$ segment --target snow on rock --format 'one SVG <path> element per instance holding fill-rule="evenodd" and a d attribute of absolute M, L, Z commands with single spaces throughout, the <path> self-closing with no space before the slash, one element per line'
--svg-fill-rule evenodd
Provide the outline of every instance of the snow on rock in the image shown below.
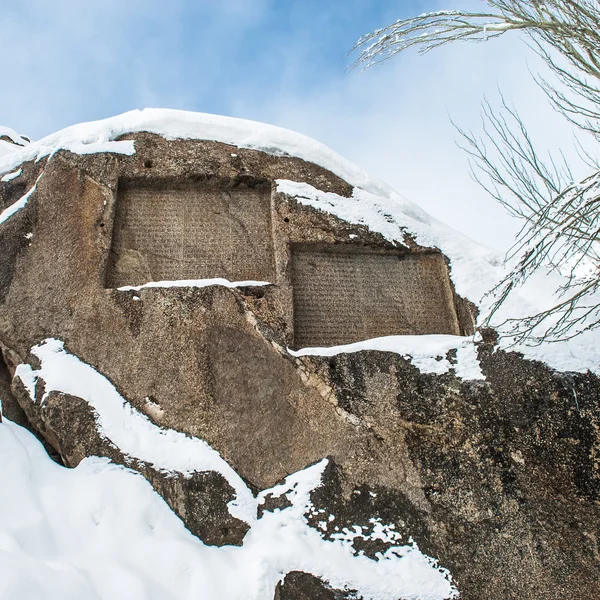
<path fill-rule="evenodd" d="M 32 348 L 31 352 L 41 360 L 41 369 L 35 370 L 28 364 L 20 364 L 15 372 L 27 389 L 32 401 L 36 401 L 36 385 L 40 377 L 45 383 L 45 392 L 41 402 L 54 390 L 85 399 L 97 413 L 101 433 L 115 444 L 123 453 L 161 469 L 185 474 L 197 471 L 216 471 L 222 474 L 238 495 L 230 505 L 230 514 L 249 523 L 253 523 L 255 512 L 255 502 L 245 483 L 225 461 L 205 442 L 172 430 L 164 430 L 158 427 L 124 400 L 110 381 L 93 368 L 65 351 L 63 342 L 55 339 L 47 339 L 43 343 Z"/>
<path fill-rule="evenodd" d="M 2 156 L 10 154 L 20 147 L 26 146 L 30 143 L 28 139 L 16 133 L 13 129 L 4 126 L 0 126 L 0 161 Z"/>
<path fill-rule="evenodd" d="M 42 176 L 41 174 L 37 179 L 35 183 L 29 191 L 24 194 L 21 198 L 9 206 L 0 213 L 0 224 L 4 223 L 7 220 L 14 214 L 20 210 L 20 209 L 24 208 L 28 201 L 30 196 L 33 194 Z"/>
<path fill-rule="evenodd" d="M 28 139 L 18 134 L 17 132 L 10 128 L 5 126 L 0 126 L 0 138 L 7 138 L 9 142 L 15 145 L 21 146 L 25 146 L 30 143 Z"/>
<path fill-rule="evenodd" d="M 202 288 L 217 285 L 230 288 L 245 287 L 256 287 L 272 285 L 271 283 L 267 282 L 247 280 L 247 281 L 232 282 L 223 278 L 214 278 L 210 279 L 188 280 L 160 281 L 154 281 L 138 286 L 123 286 L 116 289 L 122 291 L 138 291 L 149 288 L 162 288 L 187 287 Z"/>
<path fill-rule="evenodd" d="M 480 324 L 488 315 L 493 299 L 487 295 L 508 271 L 500 254 L 480 245 L 440 222 L 385 184 L 372 178 L 366 173 L 322 144 L 305 136 L 282 128 L 256 122 L 207 114 L 165 109 L 146 109 L 131 111 L 108 119 L 74 125 L 30 144 L 18 136 L 24 146 L 6 142 L 0 150 L 0 176 L 12 173 L 24 162 L 50 156 L 62 148 L 79 154 L 105 152 L 135 154 L 135 141 L 117 139 L 122 135 L 144 131 L 161 135 L 168 139 L 198 139 L 219 141 L 243 148 L 255 149 L 276 155 L 289 155 L 315 163 L 335 173 L 354 187 L 352 198 L 346 198 L 318 190 L 308 184 L 279 180 L 278 190 L 296 198 L 299 202 L 327 211 L 349 222 L 364 225 L 401 245 L 406 233 L 411 234 L 420 245 L 440 249 L 450 260 L 451 274 L 457 293 L 478 305 Z M 517 344 L 508 336 L 501 338 L 499 346 L 522 352 L 526 358 L 541 360 L 553 368 L 566 371 L 600 371 L 600 345 L 597 331 L 587 331 L 570 341 L 546 343 L 536 346 Z M 501 330 L 506 320 L 537 314 L 557 303 L 555 293 L 566 281 L 556 273 L 538 273 L 521 288 L 514 290 L 502 307 L 494 316 L 491 325 Z M 10 139 L 18 134 L 11 131 Z"/>
<path fill-rule="evenodd" d="M 392 546 L 376 560 L 356 554 L 346 539 L 325 540 L 317 530 L 308 526 L 305 515 L 311 511 L 310 492 L 320 485 L 326 459 L 288 477 L 285 482 L 254 496 L 228 464 L 203 441 L 172 431 L 159 429 L 128 405 L 106 378 L 65 350 L 61 341 L 50 339 L 32 349 L 42 366 L 36 370 L 23 363 L 16 372 L 34 399 L 38 379 L 45 380 L 45 395 L 54 390 L 84 398 L 96 410 L 101 431 L 126 452 L 165 470 L 191 471 L 213 469 L 223 473 L 239 495 L 233 510 L 243 511 L 251 526 L 242 546 L 208 547 L 191 535 L 167 505 L 142 477 L 105 459 L 87 458 L 74 469 L 65 469 L 52 462 L 38 441 L 30 433 L 6 420 L 0 423 L 0 480 L 4 483 L 0 501 L 0 598 L 64 600 L 87 598 L 98 600 L 140 599 L 271 600 L 277 583 L 290 571 L 301 570 L 315 575 L 341 589 L 355 589 L 364 599 L 381 600 L 414 599 L 441 600 L 458 596 L 449 574 L 412 544 Z M 287 496 L 290 506 L 281 510 L 266 511 L 256 519 L 256 509 L 267 496 Z M 383 536 L 392 544 L 398 540 L 385 524 L 375 523 L 371 535 Z"/>
<path fill-rule="evenodd" d="M 1 183 L 2 182 L 8 182 L 19 177 L 22 173 L 22 169 L 18 169 L 18 170 L 11 173 L 9 173 L 0 178 Z"/>
<path fill-rule="evenodd" d="M 469 380 L 484 379 L 477 357 L 477 351 L 475 345 L 476 338 L 448 335 L 398 335 L 376 338 L 346 345 L 320 348 L 305 348 L 295 351 L 288 348 L 288 352 L 295 357 L 311 355 L 316 356 L 332 356 L 342 353 L 351 353 L 366 350 L 371 350 L 393 352 L 401 355 L 408 359 L 423 373 L 430 373 L 441 374 L 453 369 L 458 377 Z M 456 350 L 456 364 L 452 364 L 446 357 L 451 350 Z"/>
<path fill-rule="evenodd" d="M 16 168 L 25 161 L 36 160 L 64 149 L 81 154 L 104 152 L 131 154 L 135 152 L 134 141 L 114 141 L 126 133 L 147 132 L 159 134 L 168 139 L 198 139 L 219 141 L 240 147 L 260 150 L 275 155 L 290 155 L 318 164 L 332 171 L 352 185 L 370 188 L 374 191 L 391 192 L 391 188 L 370 178 L 366 173 L 321 143 L 301 134 L 279 127 L 252 121 L 228 117 L 177 110 L 157 109 L 146 109 L 132 111 L 107 119 L 74 125 L 30 144 L 25 149 L 16 149 L 13 153 L 0 158 L 0 174 Z"/>

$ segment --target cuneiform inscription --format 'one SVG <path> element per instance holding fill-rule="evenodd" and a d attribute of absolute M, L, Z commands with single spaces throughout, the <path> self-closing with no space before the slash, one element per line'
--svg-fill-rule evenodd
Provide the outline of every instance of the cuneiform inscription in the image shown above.
<path fill-rule="evenodd" d="M 303 248 L 293 250 L 292 259 L 294 305 L 294 334 L 296 347 L 341 345 L 384 335 L 459 334 L 459 327 L 446 265 L 441 255 L 433 254 L 405 256 L 372 252 L 354 252 L 314 250 Z"/>
<path fill-rule="evenodd" d="M 112 259 L 107 276 L 107 287 L 141 284 L 150 281 L 222 277 L 232 280 L 271 280 L 274 276 L 274 261 L 271 231 L 270 190 L 264 187 L 257 188 L 239 187 L 231 189 L 222 189 L 200 185 L 173 188 L 159 187 L 128 187 L 119 191 L 112 250 Z"/>

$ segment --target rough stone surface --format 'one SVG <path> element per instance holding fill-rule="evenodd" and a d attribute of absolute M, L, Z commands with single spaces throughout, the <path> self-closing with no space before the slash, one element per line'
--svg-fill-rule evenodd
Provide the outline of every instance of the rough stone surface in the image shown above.
<path fill-rule="evenodd" d="M 111 253 L 113 258 L 108 268 L 106 286 L 110 288 L 119 286 L 144 284 L 150 281 L 223 277 L 233 281 L 255 280 L 268 281 L 274 278 L 274 263 L 270 205 L 271 185 L 249 185 L 238 182 L 234 185 L 188 184 L 137 185 L 119 187 Z"/>
<path fill-rule="evenodd" d="M 16 423 L 24 427 L 31 429 L 31 425 L 28 420 L 21 406 L 14 396 L 11 389 L 12 377 L 0 353 L 0 399 L 2 403 L 0 413 L 0 423 L 3 416 Z"/>
<path fill-rule="evenodd" d="M 421 498 L 414 498 L 386 486 L 368 485 L 354 488 L 349 498 L 344 496 L 345 469 L 330 465 L 325 484 L 314 493 L 315 523 L 319 520 L 318 508 L 325 508 L 337 517 L 328 526 L 327 536 L 356 523 L 370 531 L 368 515 L 393 524 L 403 537 L 412 536 L 423 551 L 438 558 L 453 573 L 462 598 L 512 598 L 517 599 L 594 598 L 600 591 L 600 565 L 598 547 L 600 476 L 597 457 L 600 389 L 596 378 L 590 375 L 557 374 L 538 363 L 526 361 L 515 353 L 495 352 L 484 343 L 479 349 L 487 382 L 461 382 L 450 376 L 423 375 L 397 358 L 379 353 L 341 355 L 329 364 L 334 387 L 345 409 L 371 424 L 381 437 L 401 439 L 419 482 Z M 385 546 L 356 540 L 354 547 L 371 555 L 385 551 Z"/>
<path fill-rule="evenodd" d="M 307 182 L 317 188 L 349 196 L 352 188 L 334 175 L 303 161 L 211 142 L 166 141 L 155 135 L 137 134 L 135 155 L 75 155 L 60 151 L 45 162 L 25 165 L 21 177 L 0 185 L 0 209 L 19 199 L 44 172 L 27 206 L 0 226 L 0 343 L 6 367 L 0 374 L 4 387 L 19 363 L 36 364 L 29 349 L 49 336 L 63 340 L 68 350 L 109 378 L 124 397 L 158 425 L 203 438 L 217 450 L 255 490 L 264 489 L 325 456 L 332 457 L 323 485 L 313 493 L 314 506 L 336 516 L 324 535 L 354 524 L 368 527 L 372 517 L 395 526 L 404 539 L 413 538 L 422 550 L 450 570 L 464 600 L 592 600 L 600 597 L 599 500 L 600 383 L 594 375 L 558 373 L 513 353 L 494 351 L 491 336 L 478 346 L 486 381 L 463 382 L 451 372 L 440 376 L 422 374 L 406 360 L 391 353 L 363 352 L 330 358 L 292 358 L 284 348 L 295 343 L 291 255 L 294 244 L 329 244 L 422 256 L 436 250 L 414 246 L 403 250 L 362 226 L 354 226 L 272 192 L 270 209 L 275 274 L 269 287 L 232 289 L 222 287 L 149 289 L 133 292 L 106 288 L 107 274 L 115 261 L 114 228 L 119 186 L 142 185 L 163 189 L 168 181 L 230 186 L 263 184 L 281 178 Z M 97 430 L 94 416 L 81 400 L 53 393 L 43 407 L 30 402 L 16 378 L 11 388 L 30 425 L 72 466 L 91 453 L 132 466 Z M 239 543 L 246 530 L 224 512 L 231 492 L 218 478 L 203 474 L 192 480 L 161 478 L 143 465 L 135 465 L 198 536 L 210 543 Z M 336 598 L 338 593 L 309 575 L 290 574 L 276 592 L 280 598 Z M 460 332 L 472 327 L 469 305 L 453 295 Z M 356 539 L 355 549 L 375 557 L 383 545 Z M 149 413 L 147 398 L 160 409 Z M 306 516 L 316 525 L 319 512 Z"/>
<path fill-rule="evenodd" d="M 313 347 L 341 345 L 387 335 L 443 334 L 460 335 L 460 328 L 446 264 L 440 253 L 410 255 L 388 252 L 375 252 L 346 245 L 317 246 L 294 246 L 292 253 L 292 283 L 294 299 L 294 343 L 296 347 Z"/>
<path fill-rule="evenodd" d="M 351 592 L 345 592 L 331 588 L 318 578 L 310 574 L 296 571 L 286 575 L 285 579 L 277 586 L 274 598 L 274 600 L 312 600 L 316 599 L 329 600 L 343 600 L 351 598 L 357 600 L 361 599 Z"/>

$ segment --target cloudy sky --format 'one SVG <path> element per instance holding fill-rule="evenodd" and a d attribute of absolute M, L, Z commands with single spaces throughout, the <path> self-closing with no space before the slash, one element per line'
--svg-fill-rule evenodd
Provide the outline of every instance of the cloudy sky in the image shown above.
<path fill-rule="evenodd" d="M 398 18 L 440 9 L 486 7 L 480 0 L 201 0 L 0 0 L 0 56 L 3 84 L 0 96 L 0 122 L 36 139 L 72 123 L 103 118 L 135 108 L 166 107 L 222 114 L 274 123 L 313 136 L 381 178 L 436 217 L 482 243 L 506 251 L 519 224 L 470 180 L 465 156 L 455 143 L 456 135 L 448 116 L 465 128 L 479 128 L 479 106 L 484 95 L 494 102 L 500 89 L 523 114 L 539 146 L 572 154 L 572 131 L 550 109 L 530 76 L 540 68 L 535 56 L 516 35 L 483 44 L 448 47 L 421 57 L 413 52 L 366 72 L 347 71 L 352 59 L 346 54 L 359 36 Z"/>

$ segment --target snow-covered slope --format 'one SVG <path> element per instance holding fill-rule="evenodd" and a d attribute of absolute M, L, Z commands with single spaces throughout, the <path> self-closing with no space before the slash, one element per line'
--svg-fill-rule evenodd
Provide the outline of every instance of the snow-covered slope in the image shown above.
<path fill-rule="evenodd" d="M 54 464 L 36 439 L 23 429 L 5 420 L 0 425 L 0 599 L 5 600 L 139 600 L 145 599 L 272 600 L 276 584 L 290 571 L 302 570 L 324 578 L 334 586 L 357 590 L 365 599 L 384 600 L 410 599 L 441 600 L 455 596 L 449 574 L 420 552 L 415 543 L 401 544 L 393 527 L 374 521 L 372 532 L 340 530 L 333 541 L 324 540 L 316 529 L 308 527 L 305 516 L 311 509 L 310 492 L 319 485 L 326 460 L 289 476 L 284 483 L 254 495 L 232 468 L 204 441 L 158 427 L 124 401 L 112 384 L 96 370 L 65 351 L 61 342 L 51 339 L 31 350 L 41 361 L 36 371 L 26 364 L 16 370 L 34 400 L 38 377 L 45 381 L 45 393 L 58 390 L 86 400 L 96 411 L 101 432 L 128 454 L 173 474 L 212 469 L 223 474 L 236 491 L 236 499 L 230 503 L 231 512 L 251 524 L 242 547 L 208 547 L 192 536 L 142 476 L 98 458 L 88 458 L 72 471 Z M 350 543 L 356 535 L 391 541 L 391 547 L 377 560 L 354 554 Z M 266 511 L 257 519 L 257 508 L 266 496 L 287 496 L 290 505 L 282 510 Z M 335 520 L 335 515 L 324 515 L 323 519 Z"/>
<path fill-rule="evenodd" d="M 332 213 L 347 221 L 366 225 L 390 239 L 401 243 L 405 232 L 411 233 L 420 245 L 438 248 L 450 258 L 452 278 L 457 292 L 480 307 L 480 320 L 485 318 L 492 302 L 486 295 L 506 274 L 502 255 L 478 244 L 435 219 L 385 184 L 370 177 L 362 170 L 320 143 L 300 134 L 274 126 L 233 118 L 174 110 L 148 109 L 132 111 L 109 119 L 75 125 L 24 146 L 7 143 L 0 158 L 0 177 L 14 177 L 23 162 L 51 155 L 62 148 L 77 153 L 109 152 L 131 154 L 135 152 L 135 143 L 130 140 L 116 141 L 118 137 L 128 133 L 145 131 L 159 134 L 169 139 L 200 139 L 220 141 L 241 147 L 256 149 L 277 155 L 295 156 L 317 164 L 339 175 L 355 188 L 351 199 L 324 192 L 302 183 L 279 180 L 279 190 L 295 197 L 301 202 Z M 573 371 L 600 370 L 600 335 L 589 331 L 569 341 L 531 346 L 521 344 L 514 346 L 510 338 L 502 338 L 499 345 L 519 351 L 529 358 L 542 360 L 555 369 Z M 529 280 L 522 288 L 515 291 L 495 315 L 492 324 L 499 327 L 506 319 L 532 315 L 552 306 L 556 299 L 554 294 L 564 281 L 559 275 L 540 273 Z M 457 340 L 456 348 L 464 341 Z"/>

